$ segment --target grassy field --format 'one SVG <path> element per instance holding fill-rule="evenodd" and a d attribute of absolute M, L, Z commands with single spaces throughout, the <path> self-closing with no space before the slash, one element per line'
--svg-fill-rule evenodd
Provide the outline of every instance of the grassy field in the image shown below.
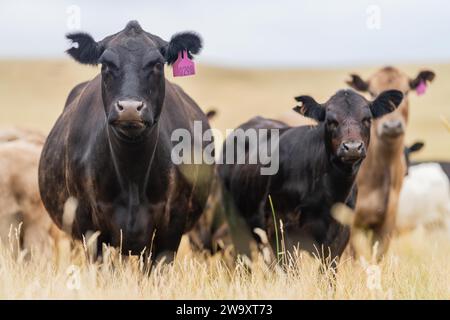
<path fill-rule="evenodd" d="M 185 237 L 174 265 L 157 266 L 149 277 L 141 272 L 142 262 L 137 257 L 123 258 L 113 250 L 106 250 L 103 264 L 89 262 L 89 240 L 85 246 L 79 243 L 70 251 L 65 244 L 52 263 L 34 252 L 30 261 L 12 253 L 17 243 L 12 235 L 9 244 L 0 245 L 0 299 L 38 298 L 131 299 L 201 299 L 236 299 L 420 299 L 450 299 L 450 234 L 442 231 L 428 232 L 417 230 L 394 239 L 387 257 L 378 265 L 369 261 L 355 261 L 345 256 L 341 262 L 334 290 L 330 289 L 327 277 L 319 274 L 317 260 L 305 255 L 294 256 L 286 273 L 275 266 L 266 265 L 261 256 L 252 264 L 252 273 L 248 275 L 241 262 L 232 267 L 217 256 L 211 257 L 189 251 Z M 222 130 L 232 128 L 256 114 L 274 118 L 295 106 L 293 97 L 300 94 L 310 94 L 320 101 L 324 101 L 337 90 L 346 86 L 344 82 L 349 72 L 357 72 L 365 78 L 376 68 L 322 70 L 238 70 L 199 66 L 197 76 L 175 79 L 205 110 L 214 108 L 219 112 L 212 125 Z M 0 127 L 15 125 L 49 131 L 61 111 L 68 92 L 75 84 L 91 78 L 98 72 L 96 68 L 78 65 L 70 60 L 55 61 L 0 61 Z M 418 139 L 426 141 L 426 147 L 415 159 L 450 159 L 450 136 L 440 121 L 440 115 L 450 119 L 450 89 L 450 64 L 444 65 L 401 66 L 411 77 L 424 67 L 434 70 L 437 76 L 426 95 L 418 97 L 413 93 L 410 97 L 411 107 L 407 141 L 412 142 Z"/>
<path fill-rule="evenodd" d="M 344 257 L 340 264 L 334 290 L 329 285 L 330 276 L 319 274 L 318 262 L 310 256 L 300 254 L 293 257 L 286 273 L 274 265 L 266 265 L 260 255 L 252 265 L 252 273 L 248 273 L 241 262 L 231 267 L 218 256 L 210 257 L 191 252 L 184 237 L 180 251 L 173 265 L 157 265 L 149 276 L 142 272 L 143 259 L 135 257 L 119 258 L 115 250 L 106 250 L 103 264 L 88 262 L 89 250 L 79 244 L 69 254 L 65 250 L 55 264 L 35 253 L 31 261 L 25 261 L 19 257 L 12 256 L 10 246 L 0 247 L 0 299 L 7 299 L 208 299 L 450 299 L 450 271 L 448 253 L 450 249 L 450 238 L 448 234 L 437 232 L 430 234 L 417 231 L 395 239 L 387 256 L 381 263 L 375 264 L 370 261 L 357 261 Z"/>

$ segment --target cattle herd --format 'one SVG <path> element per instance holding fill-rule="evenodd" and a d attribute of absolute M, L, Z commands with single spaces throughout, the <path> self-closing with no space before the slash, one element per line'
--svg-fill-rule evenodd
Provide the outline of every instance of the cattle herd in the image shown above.
<path fill-rule="evenodd" d="M 214 251 L 233 243 L 238 253 L 248 254 L 252 243 L 260 246 L 263 238 L 258 230 L 263 230 L 274 253 L 279 250 L 279 234 L 283 234 L 283 249 L 289 251 L 298 248 L 319 256 L 321 260 L 331 259 L 333 269 L 345 249 L 354 257 L 362 252 L 358 241 L 364 237 L 381 260 L 394 234 L 422 227 L 447 228 L 450 214 L 449 164 L 436 162 L 414 163 L 408 157 L 423 147 L 423 142 L 407 147 L 404 140 L 410 109 L 408 98 L 412 90 L 421 95 L 436 76 L 432 71 L 422 71 L 412 78 L 394 67 L 384 67 L 365 80 L 353 73 L 345 88 L 329 95 L 328 101 L 320 103 L 310 96 L 297 96 L 296 119 L 269 119 L 257 116 L 241 124 L 236 130 L 276 130 L 277 135 L 258 140 L 258 144 L 227 144 L 234 136 L 226 139 L 216 159 L 225 159 L 230 154 L 243 154 L 247 161 L 262 143 L 274 145 L 278 156 L 278 171 L 271 175 L 261 174 L 262 163 L 230 163 L 225 161 L 175 164 L 171 157 L 173 147 L 172 132 L 180 128 L 192 133 L 195 121 L 200 121 L 203 132 L 210 129 L 209 121 L 214 112 L 206 115 L 182 89 L 165 78 L 164 64 L 172 65 L 185 49 L 191 59 L 202 47 L 200 36 L 190 32 L 176 34 L 168 41 L 144 31 L 136 21 L 130 21 L 122 31 L 97 42 L 87 33 L 74 33 L 67 36 L 75 45 L 66 52 L 82 64 L 101 65 L 101 72 L 93 79 L 75 86 L 69 94 L 62 112 L 47 137 L 31 130 L 17 129 L 0 131 L 0 168 L 3 176 L 0 182 L 0 238 L 6 242 L 12 230 L 21 225 L 20 241 L 23 249 L 39 248 L 40 252 L 51 252 L 64 233 L 78 241 L 89 232 L 100 231 L 97 252 L 101 252 L 103 243 L 120 248 L 124 254 L 148 254 L 153 261 L 163 258 L 170 261 L 178 249 L 183 234 L 189 234 L 193 248 Z M 335 204 L 344 204 L 352 211 L 349 222 L 345 223 L 335 216 Z M 66 202 L 74 198 L 76 206 L 73 216 L 67 218 Z"/>

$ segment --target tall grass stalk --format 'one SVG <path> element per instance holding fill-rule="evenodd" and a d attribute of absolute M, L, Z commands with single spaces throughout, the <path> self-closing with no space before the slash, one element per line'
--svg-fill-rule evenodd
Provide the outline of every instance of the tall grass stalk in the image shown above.
<path fill-rule="evenodd" d="M 280 245 L 278 235 L 278 231 L 276 215 L 273 204 L 272 200 L 271 195 L 268 195 L 269 201 L 270 204 L 273 217 L 276 244 L 276 251 L 277 261 L 280 262 L 281 260 L 281 256 L 282 254 L 280 250 Z"/>

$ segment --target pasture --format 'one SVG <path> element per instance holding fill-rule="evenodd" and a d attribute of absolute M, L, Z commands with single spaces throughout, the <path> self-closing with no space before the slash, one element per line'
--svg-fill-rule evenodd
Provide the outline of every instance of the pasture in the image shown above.
<path fill-rule="evenodd" d="M 267 266 L 259 255 L 252 267 L 252 273 L 248 274 L 241 263 L 231 267 L 227 256 L 222 260 L 219 256 L 209 257 L 189 250 L 187 239 L 183 239 L 179 253 L 173 265 L 157 266 L 149 277 L 142 273 L 139 258 L 122 258 L 113 250 L 106 250 L 104 264 L 90 262 L 90 243 L 77 243 L 69 253 L 67 243 L 59 249 L 52 262 L 40 257 L 38 252 L 33 252 L 31 261 L 10 253 L 17 244 L 16 234 L 12 231 L 9 244 L 0 246 L 0 299 L 36 298 L 133 299 L 364 299 L 450 299 L 450 233 L 443 231 L 428 232 L 421 229 L 395 238 L 385 259 L 379 265 L 369 261 L 354 261 L 346 254 L 341 261 L 334 291 L 330 289 L 327 277 L 319 275 L 317 261 L 303 253 L 291 258 L 287 273 L 274 266 Z M 356 72 L 365 77 L 378 68 L 367 68 L 264 70 L 230 69 L 200 65 L 196 76 L 174 79 L 206 111 L 214 108 L 218 113 L 210 125 L 221 130 L 231 129 L 255 115 L 275 117 L 295 107 L 294 95 L 312 94 L 319 102 L 323 102 L 338 89 L 346 87 L 345 82 L 349 73 Z M 68 60 L 0 61 L 0 128 L 14 125 L 38 129 L 48 133 L 61 111 L 69 90 L 78 83 L 90 79 L 98 72 L 97 68 L 80 65 Z M 417 65 L 397 66 L 412 77 L 424 67 L 435 71 L 436 78 L 425 95 L 418 97 L 412 92 L 410 96 L 410 115 L 406 138 L 407 145 L 419 139 L 426 143 L 424 150 L 414 156 L 414 160 L 450 160 L 450 134 L 443 125 L 441 117 L 450 119 L 450 92 L 447 87 L 450 82 L 450 64 L 440 65 Z M 167 68 L 166 74 L 170 80 L 171 70 Z"/>

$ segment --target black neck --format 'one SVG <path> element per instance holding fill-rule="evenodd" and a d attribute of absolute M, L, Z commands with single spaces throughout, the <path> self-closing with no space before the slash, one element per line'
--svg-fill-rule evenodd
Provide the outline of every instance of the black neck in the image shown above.
<path fill-rule="evenodd" d="M 122 189 L 127 190 L 138 188 L 140 193 L 144 193 L 147 188 L 150 172 L 155 166 L 155 161 L 159 137 L 159 123 L 150 128 L 139 141 L 127 141 L 118 135 L 111 126 L 107 126 L 107 133 L 110 152 L 116 174 Z"/>

